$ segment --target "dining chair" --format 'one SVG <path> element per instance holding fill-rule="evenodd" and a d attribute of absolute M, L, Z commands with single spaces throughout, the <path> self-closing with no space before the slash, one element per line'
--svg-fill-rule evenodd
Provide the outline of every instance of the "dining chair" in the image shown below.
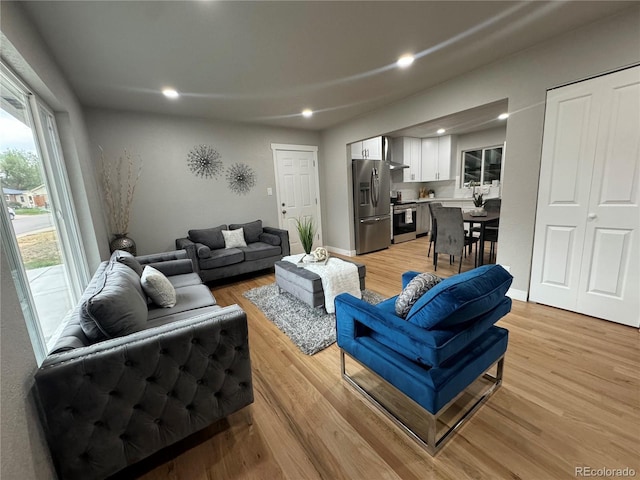
<path fill-rule="evenodd" d="M 429 257 L 431 251 L 432 245 L 435 241 L 437 234 L 437 225 L 435 221 L 435 217 L 433 211 L 433 207 L 441 207 L 443 203 L 437 202 L 429 202 L 428 205 L 430 213 L 431 219 L 431 229 L 429 245 L 428 253 L 427 257 Z"/>
<path fill-rule="evenodd" d="M 490 252 L 489 261 L 491 262 L 496 255 L 495 250 L 496 244 L 498 240 L 498 225 L 487 225 L 485 228 L 485 241 L 490 243 Z M 501 198 L 492 198 L 486 200 L 484 204 L 484 209 L 488 212 L 500 212 L 501 208 Z M 475 227 L 470 230 L 470 235 L 476 233 L 480 234 L 480 227 Z M 478 253 L 484 255 L 483 251 Z"/>
<path fill-rule="evenodd" d="M 434 248 L 434 268 L 437 272 L 438 255 L 441 253 L 450 255 L 450 264 L 452 264 L 456 256 L 460 256 L 458 273 L 460 273 L 462 261 L 466 247 L 478 242 L 477 237 L 468 237 L 464 232 L 462 211 L 460 208 L 444 207 L 434 207 L 433 212 L 437 227 L 437 235 Z M 477 265 L 477 257 L 474 262 L 474 266 Z"/>

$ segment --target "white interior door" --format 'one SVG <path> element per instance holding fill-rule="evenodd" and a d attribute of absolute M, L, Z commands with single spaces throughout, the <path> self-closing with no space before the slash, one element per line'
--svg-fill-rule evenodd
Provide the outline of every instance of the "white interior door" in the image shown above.
<path fill-rule="evenodd" d="M 603 77 L 603 104 L 592 179 L 586 226 L 582 273 L 578 293 L 578 310 L 591 315 L 629 325 L 640 326 L 640 289 L 638 272 L 640 268 L 639 241 L 639 230 L 640 216 L 638 190 L 640 179 L 640 67 Z"/>
<path fill-rule="evenodd" d="M 547 99 L 530 294 L 530 300 L 630 325 L 639 326 L 638 299 L 638 239 L 640 216 L 638 205 L 638 180 L 640 173 L 639 139 L 640 135 L 640 67 L 611 74 L 550 91 Z"/>
<path fill-rule="evenodd" d="M 291 253 L 303 253 L 303 248 L 299 238 L 296 226 L 296 219 L 312 218 L 317 230 L 313 246 L 315 248 L 322 245 L 322 238 L 320 204 L 318 192 L 317 147 L 306 147 L 307 149 L 295 150 L 296 146 L 283 146 L 273 145 L 277 185 L 277 194 L 279 210 L 280 228 L 287 229 L 289 233 Z"/>

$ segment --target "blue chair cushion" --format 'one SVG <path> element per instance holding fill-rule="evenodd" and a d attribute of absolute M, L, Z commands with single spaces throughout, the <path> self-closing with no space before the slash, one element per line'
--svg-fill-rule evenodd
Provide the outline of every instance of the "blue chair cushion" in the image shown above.
<path fill-rule="evenodd" d="M 427 330 L 447 330 L 466 323 L 473 320 L 497 307 L 502 301 L 514 278 L 506 270 L 499 265 L 486 265 L 481 267 L 447 278 L 428 291 L 416 302 L 407 315 L 406 320 Z"/>
<path fill-rule="evenodd" d="M 341 348 L 379 375 L 432 414 L 437 413 L 492 365 L 506 353 L 508 342 L 508 330 L 494 326 L 488 329 L 465 348 L 441 366 L 433 368 L 414 362 L 373 338 L 366 336 L 343 340 Z"/>

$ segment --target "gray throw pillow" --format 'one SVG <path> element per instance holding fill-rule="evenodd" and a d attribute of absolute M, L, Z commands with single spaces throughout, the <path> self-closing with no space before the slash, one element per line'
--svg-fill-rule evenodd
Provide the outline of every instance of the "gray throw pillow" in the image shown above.
<path fill-rule="evenodd" d="M 189 230 L 188 233 L 189 238 L 194 242 L 203 244 L 207 246 L 211 249 L 221 249 L 225 248 L 224 238 L 222 234 L 222 230 L 227 230 L 227 225 L 221 225 L 214 228 L 194 230 Z"/>
<path fill-rule="evenodd" d="M 260 236 L 263 232 L 262 222 L 261 220 L 257 220 L 252 222 L 241 224 L 229 224 L 229 230 L 233 230 L 243 228 L 244 236 L 246 243 L 254 243 L 260 241 Z"/>
<path fill-rule="evenodd" d="M 277 235 L 269 233 L 263 232 L 259 237 L 260 241 L 264 243 L 266 243 L 273 246 L 280 246 L 282 242 L 281 237 Z"/>
<path fill-rule="evenodd" d="M 144 269 L 141 279 L 141 284 L 144 291 L 152 300 L 157 305 L 164 308 L 169 308 L 176 305 L 176 293 L 175 289 L 167 277 L 157 269 L 147 265 Z"/>
<path fill-rule="evenodd" d="M 198 259 L 199 258 L 203 259 L 210 258 L 211 254 L 211 248 L 206 245 L 197 242 L 196 247 Z"/>
<path fill-rule="evenodd" d="M 143 267 L 140 263 L 131 253 L 121 250 L 115 250 L 111 256 L 110 261 L 116 261 L 123 264 L 127 266 L 133 270 L 137 273 L 139 277 L 141 276 L 143 271 Z"/>
<path fill-rule="evenodd" d="M 93 294 L 80 305 L 80 321 L 82 330 L 90 340 L 95 342 L 110 338 L 126 335 L 142 329 L 146 325 L 148 311 L 145 296 L 142 291 L 139 276 L 130 268 L 118 262 L 110 262 L 103 277 Z"/>
<path fill-rule="evenodd" d="M 395 303 L 396 314 L 405 319 L 411 308 L 422 295 L 442 281 L 442 279 L 431 273 L 422 273 L 412 279 L 398 296 Z"/>

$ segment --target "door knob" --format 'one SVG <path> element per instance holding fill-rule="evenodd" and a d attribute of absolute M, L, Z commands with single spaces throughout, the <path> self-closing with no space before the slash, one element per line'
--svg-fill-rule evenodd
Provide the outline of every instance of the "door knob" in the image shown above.
<path fill-rule="evenodd" d="M 287 211 L 286 210 L 282 210 L 282 213 L 283 215 L 287 213 Z"/>
<path fill-rule="evenodd" d="M 595 220 L 597 217 L 598 216 L 594 213 L 589 213 L 588 215 L 588 219 L 591 220 Z"/>

